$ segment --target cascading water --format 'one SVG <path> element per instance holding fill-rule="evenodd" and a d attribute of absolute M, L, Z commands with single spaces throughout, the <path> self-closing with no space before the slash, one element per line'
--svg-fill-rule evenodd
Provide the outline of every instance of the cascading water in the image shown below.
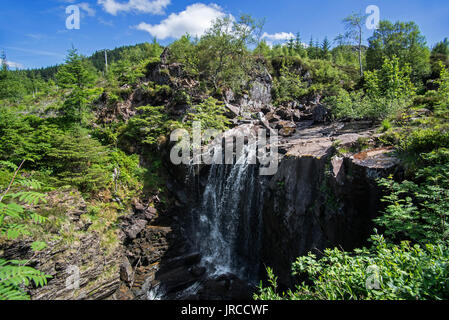
<path fill-rule="evenodd" d="M 195 265 L 196 270 L 189 267 L 189 275 L 199 269 L 205 269 L 194 282 L 190 282 L 192 276 L 186 275 L 188 286 L 180 285 L 180 289 L 167 288 L 163 283 L 157 287 L 151 287 L 147 297 L 154 299 L 164 299 L 168 297 L 176 299 L 183 299 L 204 294 L 210 297 L 223 297 L 218 288 L 211 283 L 217 283 L 224 279 L 230 283 L 236 280 L 238 284 L 230 294 L 247 294 L 259 281 L 261 242 L 263 224 L 262 219 L 262 213 L 265 185 L 269 180 L 260 175 L 261 168 L 257 163 L 258 143 L 253 139 L 257 132 L 251 124 L 227 132 L 222 138 L 226 139 L 238 137 L 240 142 L 234 145 L 223 154 L 219 152 L 213 154 L 225 158 L 220 162 L 233 164 L 222 164 L 196 165 L 193 160 L 189 167 L 189 173 L 186 179 L 185 184 L 189 189 L 192 200 L 196 198 L 183 221 L 183 233 L 189 240 L 189 250 L 201 257 L 201 262 Z M 208 147 L 220 145 L 221 140 L 216 140 L 216 145 L 212 144 Z M 226 161 L 231 154 L 234 161 Z M 218 290 L 216 296 L 214 296 L 214 290 Z M 206 154 L 212 149 L 206 149 Z"/>
<path fill-rule="evenodd" d="M 195 236 L 198 248 L 203 257 L 203 263 L 211 275 L 232 274 L 249 281 L 257 281 L 259 268 L 259 255 L 261 240 L 262 216 L 261 207 L 263 196 L 263 183 L 260 178 L 257 165 L 251 164 L 250 159 L 255 156 L 255 148 L 245 146 L 241 155 L 234 165 L 225 165 L 215 164 L 210 167 L 207 181 L 200 206 L 194 210 L 196 235 Z"/>

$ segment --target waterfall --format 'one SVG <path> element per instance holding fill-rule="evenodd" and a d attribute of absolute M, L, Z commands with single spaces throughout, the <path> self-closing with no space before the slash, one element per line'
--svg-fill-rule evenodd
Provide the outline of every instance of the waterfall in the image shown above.
<path fill-rule="evenodd" d="M 248 161 L 256 150 L 245 146 L 244 151 L 234 165 L 225 165 L 215 164 L 210 167 L 207 181 L 199 207 L 194 210 L 195 224 L 195 234 L 196 244 L 203 257 L 203 263 L 211 275 L 232 274 L 249 281 L 258 281 L 259 256 L 261 240 L 262 216 L 261 207 L 263 196 L 263 189 L 257 166 Z"/>

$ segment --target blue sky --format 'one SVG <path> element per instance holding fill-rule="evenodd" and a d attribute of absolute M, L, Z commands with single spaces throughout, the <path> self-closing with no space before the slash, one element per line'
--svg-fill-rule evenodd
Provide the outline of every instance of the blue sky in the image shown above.
<path fill-rule="evenodd" d="M 67 50 L 73 44 L 82 54 L 89 55 L 97 50 L 105 48 L 111 49 L 119 46 L 151 41 L 156 36 L 162 44 L 167 44 L 186 32 L 201 35 L 212 19 L 225 14 L 230 14 L 236 17 L 246 12 L 256 18 L 266 18 L 265 31 L 267 40 L 283 39 L 290 33 L 300 32 L 304 42 L 308 42 L 311 36 L 320 40 L 327 36 L 331 39 L 343 32 L 342 19 L 352 12 L 364 11 L 368 5 L 377 5 L 380 10 L 380 18 L 395 21 L 416 21 L 431 46 L 449 35 L 449 3 L 445 0 L 309 0 L 214 0 L 208 1 L 164 0 L 2 0 L 2 9 L 0 13 L 0 50 L 4 50 L 11 66 L 30 68 L 53 65 L 63 62 Z M 81 13 L 79 30 L 66 28 L 66 7 L 70 5 L 77 5 Z M 366 38 L 372 34 L 372 30 L 365 29 Z"/>

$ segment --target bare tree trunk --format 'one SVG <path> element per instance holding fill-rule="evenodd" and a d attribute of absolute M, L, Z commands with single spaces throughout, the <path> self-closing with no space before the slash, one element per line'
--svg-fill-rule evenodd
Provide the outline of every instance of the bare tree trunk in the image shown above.
<path fill-rule="evenodd" d="M 359 27 L 359 56 L 360 74 L 362 78 L 364 73 L 363 71 L 362 56 L 362 29 L 360 25 Z"/>

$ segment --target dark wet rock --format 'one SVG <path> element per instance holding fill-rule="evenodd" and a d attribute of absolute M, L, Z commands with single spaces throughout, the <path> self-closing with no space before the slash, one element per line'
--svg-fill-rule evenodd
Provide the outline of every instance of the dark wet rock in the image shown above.
<path fill-rule="evenodd" d="M 120 279 L 123 281 L 127 283 L 131 283 L 133 279 L 133 269 L 128 259 L 126 258 L 124 258 L 122 263 L 120 267 Z"/>
<path fill-rule="evenodd" d="M 204 275 L 206 273 L 207 269 L 205 267 L 195 266 L 194 266 L 189 269 L 189 271 L 196 277 L 200 277 Z"/>
<path fill-rule="evenodd" d="M 273 267 L 282 285 L 291 286 L 295 281 L 291 276 L 291 265 L 298 256 L 304 255 L 311 251 L 318 253 L 328 247 L 340 246 L 348 250 L 365 245 L 366 240 L 372 232 L 373 225 L 372 221 L 382 209 L 381 197 L 382 193 L 376 182 L 377 178 L 398 173 L 398 161 L 392 154 L 392 150 L 374 148 L 355 155 L 336 156 L 335 141 L 341 146 L 354 147 L 360 138 L 373 137 L 374 131 L 370 130 L 360 131 L 347 131 L 345 127 L 338 124 L 328 126 L 316 126 L 300 129 L 298 136 L 291 137 L 285 145 L 286 151 L 280 163 L 278 172 L 271 180 L 269 193 L 265 198 L 263 214 L 264 219 L 263 250 L 263 264 Z"/>
<path fill-rule="evenodd" d="M 140 232 L 142 232 L 142 231 L 148 223 L 148 221 L 143 219 L 137 219 L 132 222 L 132 224 L 127 227 L 126 227 L 123 229 L 126 235 L 131 239 L 135 239 Z"/>
<path fill-rule="evenodd" d="M 247 282 L 243 281 L 234 275 L 230 274 L 225 274 L 212 279 L 207 279 L 198 291 L 195 297 L 200 300 L 249 300 L 252 298 L 252 294 L 253 288 L 250 287 Z"/>
<path fill-rule="evenodd" d="M 322 105 L 323 104 L 319 104 L 315 106 L 312 111 L 312 118 L 315 123 L 323 123 L 329 120 L 329 111 L 326 106 Z"/>

